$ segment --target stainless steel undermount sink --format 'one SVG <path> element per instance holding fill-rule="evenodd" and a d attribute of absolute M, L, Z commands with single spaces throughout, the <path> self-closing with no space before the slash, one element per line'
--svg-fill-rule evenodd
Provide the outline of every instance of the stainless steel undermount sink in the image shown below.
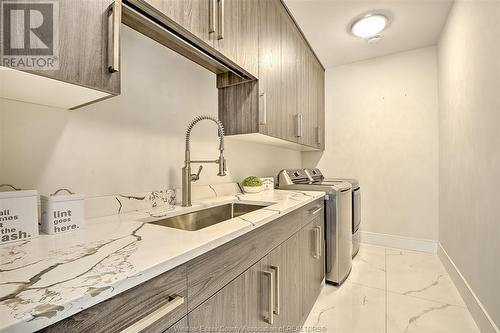
<path fill-rule="evenodd" d="M 231 203 L 204 209 L 181 215 L 171 217 L 156 221 L 150 222 L 150 223 L 162 226 L 174 228 L 189 231 L 196 231 L 207 227 L 245 214 L 262 208 L 267 207 L 267 205 L 257 204 L 235 203 Z"/>

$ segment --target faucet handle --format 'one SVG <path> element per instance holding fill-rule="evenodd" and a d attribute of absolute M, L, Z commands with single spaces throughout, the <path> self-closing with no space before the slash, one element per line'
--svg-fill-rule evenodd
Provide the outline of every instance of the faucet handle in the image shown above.
<path fill-rule="evenodd" d="M 203 165 L 200 165 L 197 173 L 195 174 L 191 174 L 191 179 L 192 181 L 196 181 L 199 180 L 201 172 L 203 168 Z"/>

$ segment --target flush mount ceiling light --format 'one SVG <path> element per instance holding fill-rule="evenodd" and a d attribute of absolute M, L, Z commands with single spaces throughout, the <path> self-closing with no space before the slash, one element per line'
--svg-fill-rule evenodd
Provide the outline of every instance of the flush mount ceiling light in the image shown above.
<path fill-rule="evenodd" d="M 388 23 L 388 17 L 382 14 L 367 14 L 354 20 L 350 27 L 350 30 L 353 35 L 359 37 L 366 39 L 369 42 L 378 41 L 382 37 L 380 33 L 385 29 Z"/>

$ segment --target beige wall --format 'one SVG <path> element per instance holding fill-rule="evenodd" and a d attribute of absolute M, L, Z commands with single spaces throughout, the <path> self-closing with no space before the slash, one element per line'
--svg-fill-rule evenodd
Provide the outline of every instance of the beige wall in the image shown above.
<path fill-rule="evenodd" d="M 184 134 L 187 124 L 195 115 L 206 113 L 217 116 L 217 90 L 215 86 L 215 75 L 184 58 L 123 26 L 122 95 L 73 111 L 69 111 L 13 101 L 1 100 L 0 104 L 5 120 L 0 132 L 5 147 L 2 157 L 4 168 L 0 176 L 1 180 L 26 188 L 36 188 L 42 193 L 47 193 L 61 187 L 68 187 L 91 196 L 123 192 L 146 191 L 170 186 L 180 187 L 180 171 L 183 165 L 184 153 Z M 231 142 L 226 145 L 229 177 L 216 177 L 216 166 L 205 166 L 199 183 L 229 182 L 251 174 L 261 176 L 274 176 L 282 166 L 301 167 L 301 156 L 298 152 L 255 144 Z M 217 158 L 217 132 L 214 124 L 201 122 L 192 132 L 192 158 Z"/>
<path fill-rule="evenodd" d="M 500 325 L 500 133 L 500 1 L 457 1 L 452 10 L 439 44 L 440 145 L 440 242 L 478 297 L 497 325 Z"/>
<path fill-rule="evenodd" d="M 327 69 L 326 74 L 326 150 L 323 154 L 303 153 L 303 166 L 319 166 L 327 176 L 334 176 L 358 178 L 362 187 L 362 230 L 379 233 L 434 240 L 438 238 L 438 117 L 436 48 L 430 47 Z"/>

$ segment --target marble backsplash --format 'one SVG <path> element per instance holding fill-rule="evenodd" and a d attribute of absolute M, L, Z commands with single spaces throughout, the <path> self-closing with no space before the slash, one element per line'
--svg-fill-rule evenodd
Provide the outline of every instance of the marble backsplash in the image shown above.
<path fill-rule="evenodd" d="M 85 218 L 87 219 L 100 217 L 135 211 L 144 210 L 148 211 L 151 215 L 160 216 L 166 212 L 173 210 L 167 201 L 167 197 L 166 193 L 168 189 L 159 189 L 154 191 L 133 193 L 122 193 L 106 196 L 90 197 L 85 199 Z M 238 184 L 234 183 L 225 183 L 209 185 L 192 185 L 192 201 L 217 198 L 218 197 L 234 195 L 242 192 Z M 177 205 L 181 204 L 182 193 L 179 187 L 175 191 Z"/>

